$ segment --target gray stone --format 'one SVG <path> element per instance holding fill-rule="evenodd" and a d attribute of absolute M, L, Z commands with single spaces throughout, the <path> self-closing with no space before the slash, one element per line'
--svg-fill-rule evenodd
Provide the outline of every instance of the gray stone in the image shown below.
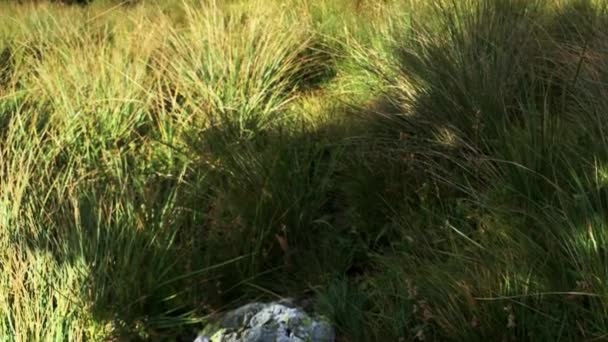
<path fill-rule="evenodd" d="M 327 319 L 317 315 L 312 316 L 301 309 L 293 305 L 290 300 L 265 304 L 261 303 L 251 303 L 229 312 L 216 322 L 209 324 L 197 338 L 194 342 L 335 342 L 335 331 Z"/>

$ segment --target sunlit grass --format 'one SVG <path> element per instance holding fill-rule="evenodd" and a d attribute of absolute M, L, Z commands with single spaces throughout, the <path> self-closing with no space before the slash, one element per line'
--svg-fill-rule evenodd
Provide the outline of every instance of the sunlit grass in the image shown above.
<path fill-rule="evenodd" d="M 607 333 L 607 285 L 606 214 L 608 210 L 606 128 L 608 64 L 608 14 L 602 1 L 306 1 L 145 1 L 128 6 L 102 0 L 83 7 L 52 3 L 0 3 L 0 341 L 42 341 L 168 340 L 193 337 L 209 315 L 250 301 L 289 297 L 314 300 L 314 306 L 333 320 L 342 339 L 352 341 L 443 340 L 564 340 L 603 339 Z"/>

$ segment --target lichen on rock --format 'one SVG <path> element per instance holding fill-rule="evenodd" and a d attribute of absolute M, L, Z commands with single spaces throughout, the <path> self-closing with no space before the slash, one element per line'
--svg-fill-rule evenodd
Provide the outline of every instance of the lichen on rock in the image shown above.
<path fill-rule="evenodd" d="M 315 315 L 310 315 L 287 300 L 286 301 L 267 303 L 251 303 L 224 314 L 222 318 L 208 325 L 194 342 L 333 342 L 335 338 L 335 332 L 328 320 L 321 316 Z"/>

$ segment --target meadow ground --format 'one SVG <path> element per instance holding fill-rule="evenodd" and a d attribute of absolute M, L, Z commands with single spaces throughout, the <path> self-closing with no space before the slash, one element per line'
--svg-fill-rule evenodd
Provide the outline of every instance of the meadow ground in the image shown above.
<path fill-rule="evenodd" d="M 188 341 L 211 315 L 251 301 L 293 297 L 310 303 L 310 308 L 328 316 L 336 326 L 340 341 L 596 341 L 608 339 L 608 13 L 603 0 L 389 0 L 143 1 L 127 3 L 96 1 L 87 6 L 0 0 L 0 341 Z"/>

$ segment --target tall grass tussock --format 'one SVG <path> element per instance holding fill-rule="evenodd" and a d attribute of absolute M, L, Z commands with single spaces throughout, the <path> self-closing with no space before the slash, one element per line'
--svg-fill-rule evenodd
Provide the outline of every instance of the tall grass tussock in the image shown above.
<path fill-rule="evenodd" d="M 608 119 L 608 6 L 596 0 L 282 1 L 91 1 L 81 5 L 50 1 L 0 1 L 0 341 L 191 341 L 211 316 L 249 302 L 293 297 L 330 318 L 341 341 L 578 341 L 608 338 Z"/>

